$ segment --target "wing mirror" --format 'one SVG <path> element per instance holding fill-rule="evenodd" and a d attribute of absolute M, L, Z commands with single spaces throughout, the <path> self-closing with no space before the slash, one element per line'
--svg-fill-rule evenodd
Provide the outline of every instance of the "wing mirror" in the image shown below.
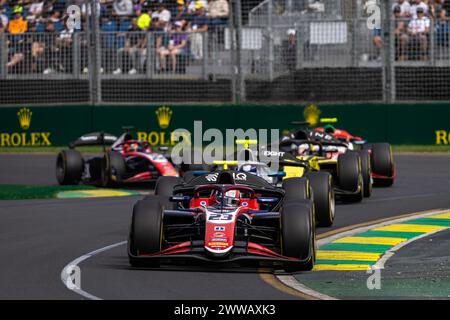
<path fill-rule="evenodd" d="M 261 204 L 271 204 L 276 202 L 279 201 L 279 198 L 273 197 L 258 197 L 257 200 L 258 203 Z"/>
<path fill-rule="evenodd" d="M 279 171 L 277 172 L 273 172 L 268 174 L 269 177 L 284 177 L 286 176 L 286 172 L 284 171 Z"/>

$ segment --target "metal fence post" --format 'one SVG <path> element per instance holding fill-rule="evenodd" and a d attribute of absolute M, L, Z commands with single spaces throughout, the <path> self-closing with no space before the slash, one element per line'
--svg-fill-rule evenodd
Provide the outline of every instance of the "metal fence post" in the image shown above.
<path fill-rule="evenodd" d="M 429 61 L 430 61 L 432 66 L 435 66 L 436 64 L 435 48 L 436 38 L 436 20 L 433 18 L 431 18 L 430 34 L 429 41 L 430 42 L 429 45 L 430 46 L 429 51 L 430 58 Z"/>
<path fill-rule="evenodd" d="M 203 42 L 202 51 L 203 57 L 202 70 L 202 74 L 203 80 L 207 80 L 208 76 L 207 68 L 208 64 L 209 50 L 209 41 L 208 32 L 204 32 L 203 34 L 202 32 L 202 44 Z"/>
<path fill-rule="evenodd" d="M 273 18 L 272 20 L 273 14 L 273 4 L 272 0 L 270 0 L 268 4 L 268 27 L 269 51 L 269 58 L 268 65 L 269 71 L 268 69 L 269 77 L 269 81 L 272 82 L 274 78 L 274 50 L 273 31 L 273 27 L 272 29 L 273 23 Z"/>
<path fill-rule="evenodd" d="M 242 16 L 242 5 L 241 0 L 236 0 L 236 15 L 235 19 L 236 23 L 236 38 L 237 60 L 237 65 L 238 69 L 237 71 L 238 91 L 239 103 L 245 102 L 246 98 L 245 79 L 245 74 L 243 64 L 243 59 L 242 55 L 243 51 L 243 39 Z"/>
<path fill-rule="evenodd" d="M 4 78 L 6 74 L 7 54 L 7 41 L 6 37 L 7 37 L 5 33 L 1 33 L 0 36 L 0 77 Z"/>
<path fill-rule="evenodd" d="M 235 18 L 235 14 L 236 0 L 232 0 L 229 2 L 230 10 L 230 26 L 229 31 L 230 55 L 231 61 L 230 65 L 231 85 L 232 103 L 237 104 L 238 99 L 237 94 L 238 96 L 237 89 L 237 73 L 239 72 L 237 64 L 237 60 L 236 56 L 237 52 L 236 47 L 236 37 Z"/>
<path fill-rule="evenodd" d="M 73 43 L 72 48 L 72 62 L 73 74 L 74 78 L 78 79 L 80 74 L 80 49 L 80 37 L 79 33 L 74 33 Z"/>
<path fill-rule="evenodd" d="M 357 34 L 358 20 L 359 19 L 355 18 L 351 20 L 352 32 L 352 42 L 351 51 L 352 65 L 353 67 L 357 67 L 358 62 L 357 55 Z"/>
<path fill-rule="evenodd" d="M 101 78 L 99 74 L 101 65 L 101 39 L 99 31 L 98 10 L 97 4 L 99 0 L 93 0 L 91 4 L 91 24 L 89 29 L 88 25 L 88 31 L 91 28 L 89 35 L 89 55 L 90 57 L 89 78 L 91 93 L 91 103 L 96 104 L 101 103 Z"/>
<path fill-rule="evenodd" d="M 395 57 L 395 37 L 391 35 L 393 35 L 394 31 L 391 16 L 391 9 L 392 1 L 387 1 L 382 3 L 382 16 L 384 16 L 383 22 L 382 29 L 384 33 L 384 46 L 385 50 L 382 50 L 383 59 L 384 65 L 382 69 L 383 71 L 383 99 L 386 103 L 390 103 L 395 101 L 395 63 L 394 65 Z"/>
<path fill-rule="evenodd" d="M 146 35 L 147 39 L 146 54 L 146 77 L 152 79 L 154 75 L 154 71 L 155 67 L 153 62 L 152 60 L 154 56 L 153 53 L 155 52 L 154 49 L 154 38 L 152 33 L 148 32 Z"/>

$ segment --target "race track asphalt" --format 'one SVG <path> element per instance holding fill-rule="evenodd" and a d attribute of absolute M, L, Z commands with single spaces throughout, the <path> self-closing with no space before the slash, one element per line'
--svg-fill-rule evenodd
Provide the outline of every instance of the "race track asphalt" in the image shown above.
<path fill-rule="evenodd" d="M 61 270 L 72 260 L 91 251 L 126 240 L 133 204 L 141 197 L 51 200 L 0 201 L 0 299 L 84 299 L 65 287 L 60 279 Z M 167 270 L 131 270 L 128 265 L 125 246 L 119 246 L 113 249 L 103 252 L 81 263 L 81 286 L 84 291 L 105 299 L 299 299 L 279 290 L 262 280 L 259 274 L 254 272 L 219 272 L 175 269 Z M 398 180 L 392 188 L 375 189 L 372 197 L 360 204 L 337 205 L 334 229 L 401 214 L 436 208 L 450 208 L 450 155 L 397 155 Z M 0 184 L 56 184 L 53 171 L 54 156 L 10 156 L 0 155 Z M 326 232 L 332 229 L 319 229 L 318 233 Z"/>

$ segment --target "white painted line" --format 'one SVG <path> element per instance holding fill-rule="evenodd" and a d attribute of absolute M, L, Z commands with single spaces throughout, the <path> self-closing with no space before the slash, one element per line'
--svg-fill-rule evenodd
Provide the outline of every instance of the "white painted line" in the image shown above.
<path fill-rule="evenodd" d="M 375 228 L 404 222 L 442 213 L 449 212 L 447 208 L 446 210 L 438 210 L 422 214 L 414 215 L 407 217 L 399 218 L 367 226 L 354 229 L 334 235 L 321 239 L 317 243 L 319 248 L 324 245 L 336 240 L 342 238 L 365 232 Z M 328 296 L 309 288 L 300 282 L 293 276 L 276 276 L 279 280 L 289 287 L 300 292 L 320 299 L 327 300 L 333 299 L 334 300 L 338 300 L 337 298 Z M 410 243 L 417 240 L 446 229 L 441 229 L 435 231 L 429 232 L 406 241 L 388 250 L 374 266 L 384 270 L 384 265 L 388 259 L 392 257 L 396 251 Z"/>
<path fill-rule="evenodd" d="M 300 292 L 321 300 L 338 300 L 338 299 L 318 292 L 304 285 L 297 280 L 294 276 L 290 275 L 288 276 L 284 275 L 282 276 L 277 276 L 277 277 L 281 282 L 287 286 L 292 288 Z"/>
<path fill-rule="evenodd" d="M 65 266 L 61 273 L 61 280 L 66 287 L 70 290 L 88 299 L 95 300 L 102 300 L 102 299 L 83 290 L 79 287 L 74 286 L 68 278 L 72 270 L 76 267 L 82 262 L 100 253 L 114 248 L 123 245 L 127 243 L 127 241 L 124 241 L 117 243 L 95 250 L 81 256 L 72 261 Z"/>
<path fill-rule="evenodd" d="M 447 228 L 443 229 L 440 229 L 420 235 L 416 237 L 410 239 L 397 245 L 385 252 L 385 253 L 377 263 L 373 265 L 374 268 L 383 269 L 384 269 L 385 264 L 389 258 L 390 259 L 394 254 L 394 253 L 403 247 L 415 241 L 429 236 L 444 230 L 449 229 Z"/>

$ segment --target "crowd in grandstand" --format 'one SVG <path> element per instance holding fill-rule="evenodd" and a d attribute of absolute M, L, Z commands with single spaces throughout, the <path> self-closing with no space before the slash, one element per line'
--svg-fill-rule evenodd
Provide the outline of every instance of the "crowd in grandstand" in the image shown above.
<path fill-rule="evenodd" d="M 102 54 L 102 70 L 118 74 L 125 71 L 132 75 L 145 69 L 146 51 L 148 38 L 145 33 L 150 32 L 156 35 L 154 41 L 155 52 L 159 58 L 158 72 L 176 72 L 181 56 L 189 55 L 193 59 L 203 59 L 203 33 L 221 26 L 227 25 L 229 14 L 229 4 L 227 0 L 100 0 L 97 9 L 102 34 L 101 45 L 106 54 Z M 28 68 L 27 72 L 38 72 L 49 73 L 54 71 L 71 72 L 71 64 L 73 33 L 83 30 L 93 9 L 83 0 L 52 0 L 48 1 L 34 0 L 0 0 L 0 33 L 8 33 L 8 69 L 23 67 Z M 67 12 L 67 8 L 72 5 L 77 5 L 80 13 L 80 24 L 74 28 L 69 22 L 76 21 L 76 11 Z M 81 57 L 84 72 L 88 72 L 87 57 Z M 87 40 L 80 42 L 80 46 L 87 46 Z"/>
<path fill-rule="evenodd" d="M 440 46 L 448 46 L 449 42 L 450 1 L 450 0 L 396 0 L 392 8 L 394 20 L 396 59 L 401 61 L 408 60 L 429 60 L 430 33 L 433 27 L 436 44 Z M 375 29 L 373 42 L 377 49 L 377 58 L 381 59 L 381 51 L 383 43 L 382 29 Z"/>

